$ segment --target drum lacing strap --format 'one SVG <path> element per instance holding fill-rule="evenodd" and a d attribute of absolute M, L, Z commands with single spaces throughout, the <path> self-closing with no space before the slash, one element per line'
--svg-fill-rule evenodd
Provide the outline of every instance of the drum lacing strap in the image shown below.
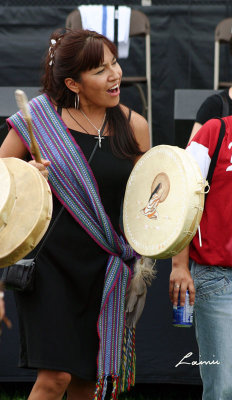
<path fill-rule="evenodd" d="M 192 231 L 187 231 L 187 230 L 182 233 L 185 233 L 187 235 L 191 236 L 192 235 Z"/>
<path fill-rule="evenodd" d="M 195 206 L 192 207 L 195 208 L 201 211 L 203 211 L 204 207 L 195 205 Z"/>
<path fill-rule="evenodd" d="M 202 193 L 206 194 L 208 193 L 210 189 L 209 183 L 206 179 L 202 179 L 196 183 L 201 186 L 200 187 L 200 188 L 195 191 L 197 193 Z"/>
<path fill-rule="evenodd" d="M 210 190 L 210 186 L 208 180 L 205 179 L 204 182 L 203 187 L 204 185 L 204 194 L 208 194 L 209 190 Z"/>
<path fill-rule="evenodd" d="M 179 253 L 176 251 L 170 250 L 170 252 L 169 252 L 171 256 L 174 256 Z"/>

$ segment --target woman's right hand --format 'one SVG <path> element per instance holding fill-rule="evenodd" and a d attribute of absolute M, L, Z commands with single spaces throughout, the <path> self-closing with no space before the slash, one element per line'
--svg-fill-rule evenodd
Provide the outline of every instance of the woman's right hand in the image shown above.
<path fill-rule="evenodd" d="M 47 168 L 51 163 L 49 160 L 43 159 L 42 158 L 41 163 L 36 162 L 35 160 L 29 161 L 29 165 L 30 164 L 39 170 L 42 175 L 43 175 L 46 180 L 48 180 L 48 176 L 49 172 Z"/>

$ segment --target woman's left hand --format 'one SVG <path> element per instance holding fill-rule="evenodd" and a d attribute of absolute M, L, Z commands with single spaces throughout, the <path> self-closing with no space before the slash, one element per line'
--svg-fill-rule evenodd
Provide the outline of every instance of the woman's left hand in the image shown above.
<path fill-rule="evenodd" d="M 49 172 L 47 168 L 51 163 L 49 160 L 42 159 L 41 162 L 41 163 L 36 162 L 35 160 L 29 161 L 29 165 L 30 164 L 39 170 L 46 180 L 48 179 L 48 176 Z"/>

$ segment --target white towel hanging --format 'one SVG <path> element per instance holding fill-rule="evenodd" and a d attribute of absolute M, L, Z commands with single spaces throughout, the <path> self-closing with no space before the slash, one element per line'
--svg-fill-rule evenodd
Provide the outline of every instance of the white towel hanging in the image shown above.
<path fill-rule="evenodd" d="M 114 41 L 114 30 L 115 8 L 114 6 L 91 5 L 83 6 L 83 5 L 78 7 L 79 11 L 80 11 L 82 24 L 83 29 L 93 30 L 101 34 L 103 34 L 112 41 Z M 129 54 L 129 38 L 130 24 L 131 8 L 126 6 L 119 6 L 117 12 L 116 16 L 118 19 L 118 54 L 119 58 L 127 58 Z"/>

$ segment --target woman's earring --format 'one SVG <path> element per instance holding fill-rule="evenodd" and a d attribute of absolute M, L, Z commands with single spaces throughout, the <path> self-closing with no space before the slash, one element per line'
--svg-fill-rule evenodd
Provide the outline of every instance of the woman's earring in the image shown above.
<path fill-rule="evenodd" d="M 75 95 L 75 109 L 78 109 L 79 107 L 79 96 L 77 92 Z"/>

